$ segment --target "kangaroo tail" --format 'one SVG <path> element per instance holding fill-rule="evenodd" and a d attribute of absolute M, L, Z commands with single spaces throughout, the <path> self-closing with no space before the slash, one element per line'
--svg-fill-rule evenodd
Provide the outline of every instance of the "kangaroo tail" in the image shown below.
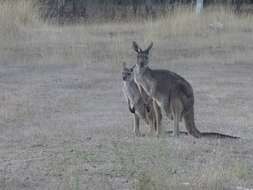
<path fill-rule="evenodd" d="M 191 108 L 184 113 L 184 120 L 186 129 L 190 135 L 191 135 L 196 138 L 200 138 L 202 135 L 202 133 L 196 128 L 194 120 L 194 109 L 192 105 Z"/>
<path fill-rule="evenodd" d="M 184 114 L 184 119 L 186 128 L 190 135 L 191 135 L 197 138 L 204 137 L 209 137 L 222 139 L 225 138 L 235 139 L 239 139 L 240 137 L 233 136 L 220 133 L 212 132 L 201 132 L 196 128 L 194 120 L 194 110 L 193 106 L 185 113 Z"/>
<path fill-rule="evenodd" d="M 239 139 L 240 137 L 233 136 L 220 133 L 212 132 L 201 132 L 201 137 L 212 137 L 221 139 L 226 138 L 235 139 Z"/>

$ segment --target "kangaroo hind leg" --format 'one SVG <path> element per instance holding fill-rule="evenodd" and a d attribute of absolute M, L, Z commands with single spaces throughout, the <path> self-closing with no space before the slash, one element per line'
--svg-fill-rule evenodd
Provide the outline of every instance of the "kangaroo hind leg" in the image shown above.
<path fill-rule="evenodd" d="M 153 123 L 156 130 L 156 132 L 157 138 L 161 133 L 161 115 L 160 111 L 161 112 L 158 105 L 155 101 L 154 99 L 152 102 L 153 105 L 155 118 Z"/>
<path fill-rule="evenodd" d="M 171 109 L 174 122 L 174 128 L 173 135 L 176 137 L 178 137 L 180 132 L 179 129 L 179 123 L 182 117 L 181 115 L 182 115 L 183 106 L 181 101 L 177 98 L 171 100 Z"/>
<path fill-rule="evenodd" d="M 136 136 L 141 136 L 139 125 L 140 125 L 140 120 L 138 116 L 136 115 L 138 114 L 134 114 L 134 129 L 133 130 Z"/>

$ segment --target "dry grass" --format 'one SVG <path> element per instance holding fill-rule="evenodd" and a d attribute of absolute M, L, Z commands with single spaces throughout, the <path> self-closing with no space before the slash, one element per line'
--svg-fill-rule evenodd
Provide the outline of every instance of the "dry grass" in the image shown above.
<path fill-rule="evenodd" d="M 168 38 L 192 37 L 197 36 L 204 37 L 208 35 L 212 35 L 214 33 L 241 32 L 252 32 L 253 28 L 252 19 L 253 18 L 251 15 L 245 16 L 236 16 L 230 9 L 222 7 L 210 7 L 204 11 L 201 16 L 196 15 L 194 10 L 190 8 L 180 8 L 180 7 L 175 10 L 174 14 L 169 14 L 158 20 L 153 22 L 147 22 L 147 25 L 149 25 L 150 30 L 147 30 L 147 35 L 150 35 L 151 40 L 153 37 L 165 39 Z"/>
<path fill-rule="evenodd" d="M 1 73 L 1 80 L 8 80 L 8 84 L 1 84 L 2 91 L 0 116 L 2 121 L 9 129 L 2 132 L 13 136 L 14 140 L 5 137 L 11 146 L 16 142 L 21 146 L 30 150 L 30 155 L 14 146 L 12 154 L 5 149 L 1 156 L 16 160 L 22 153 L 23 159 L 46 157 L 39 163 L 31 161 L 31 173 L 44 178 L 55 179 L 48 185 L 53 188 L 56 181 L 60 184 L 58 189 L 85 189 L 85 185 L 99 189 L 110 189 L 112 184 L 118 189 L 127 183 L 127 187 L 131 189 L 147 190 L 184 189 L 227 189 L 238 185 L 245 187 L 252 185 L 252 151 L 246 148 L 252 146 L 251 142 L 226 143 L 214 141 L 196 140 L 186 137 L 175 139 L 168 137 L 159 139 L 146 137 L 134 139 L 131 135 L 131 127 L 126 118 L 126 108 L 112 115 L 113 111 L 121 102 L 118 88 L 122 61 L 132 64 L 135 60 L 135 55 L 131 48 L 131 41 L 136 40 L 144 47 L 151 41 L 155 42 L 152 59 L 153 67 L 163 67 L 177 70 L 181 64 L 187 68 L 186 63 L 195 63 L 220 65 L 224 63 L 252 63 L 253 57 L 253 28 L 252 17 L 246 16 L 237 17 L 227 9 L 221 8 L 211 8 L 205 11 L 201 17 L 196 16 L 193 10 L 186 8 L 177 8 L 174 14 L 169 14 L 158 20 L 154 20 L 92 24 L 56 26 L 44 23 L 37 17 L 36 10 L 32 1 L 22 1 L 12 2 L 6 1 L 0 3 L 0 48 L 1 64 L 7 63 L 13 66 L 9 77 Z M 213 73 L 205 76 L 197 70 L 195 64 L 195 70 L 190 71 L 180 70 L 182 74 L 195 82 L 194 87 L 202 88 L 196 90 L 197 111 L 208 118 L 206 100 L 210 109 L 216 109 L 215 101 L 223 99 L 224 103 L 228 97 L 236 94 L 227 83 L 223 86 L 218 86 L 215 82 L 223 84 L 217 79 L 211 78 Z M 245 122 L 245 131 L 234 129 L 227 124 L 228 129 L 245 135 L 252 121 L 249 114 L 252 107 L 244 104 L 245 99 L 236 100 L 232 102 L 242 101 L 243 107 L 239 110 L 237 105 L 224 104 L 224 117 L 219 115 L 222 108 L 213 111 L 219 118 L 209 120 L 222 123 L 223 119 L 241 124 Z M 31 142 L 36 144 L 33 153 L 29 148 Z M 198 122 L 202 118 L 197 118 L 198 124 L 207 125 L 207 121 Z M 11 190 L 16 185 L 7 181 Z M 209 93 L 214 91 L 218 94 L 213 97 Z M 21 139 L 27 132 L 26 140 Z M 22 66 L 16 71 L 18 63 Z M 231 85 L 237 84 L 235 78 Z M 25 168 L 22 164 L 16 168 Z M 45 169 L 45 174 L 41 172 L 41 168 Z M 99 112 L 101 121 L 97 120 Z M 42 181 L 43 185 L 39 184 L 43 187 L 47 183 Z M 202 83 L 211 82 L 208 86 Z M 12 135 L 17 131 L 19 136 Z M 8 178 L 12 179 L 11 171 Z M 192 77 L 192 71 L 197 75 Z M 245 109 L 242 116 L 241 109 Z M 41 146 L 44 142 L 48 146 Z M 19 72 L 20 68 L 25 74 Z M 23 84 L 22 89 L 18 86 Z"/>
<path fill-rule="evenodd" d="M 229 10 L 222 7 L 214 7 L 206 10 L 201 17 L 197 16 L 193 10 L 189 8 L 179 8 L 175 10 L 174 14 L 169 14 L 158 20 L 134 21 L 126 23 L 114 23 L 86 25 L 74 27 L 71 27 L 71 30 L 75 29 L 76 33 L 82 31 L 78 39 L 94 46 L 94 43 L 99 35 L 106 44 L 107 47 L 105 51 L 106 55 L 111 54 L 112 61 L 110 63 L 115 68 L 122 59 L 128 60 L 129 52 L 124 54 L 129 48 L 131 41 L 137 39 L 142 42 L 141 45 L 145 46 L 152 41 L 156 43 L 165 43 L 169 44 L 169 49 L 173 48 L 176 49 L 184 47 L 187 49 L 205 49 L 209 48 L 218 49 L 223 49 L 228 55 L 220 61 L 226 63 L 248 62 L 253 56 L 248 57 L 248 50 L 244 51 L 243 47 L 251 49 L 252 34 L 253 32 L 252 16 L 243 16 L 239 17 Z M 96 55 L 95 62 L 99 62 L 106 59 L 108 57 L 102 56 L 100 60 Z M 207 58 L 211 61 L 216 60 L 216 56 Z M 237 50 L 231 52 L 231 48 L 235 48 Z M 201 55 L 199 59 L 203 59 Z"/>
<path fill-rule="evenodd" d="M 42 23 L 38 17 L 38 7 L 30 0 L 22 1 L 5 1 L 0 4 L 1 13 L 0 14 L 0 33 L 1 47 L 13 45 L 15 50 L 16 43 L 23 44 L 29 44 L 29 46 L 36 46 L 36 43 L 43 40 L 48 43 L 52 50 L 48 51 L 40 47 L 33 48 L 34 54 L 38 54 L 42 57 L 47 57 L 47 61 L 51 62 L 68 60 L 68 62 L 81 62 L 86 57 L 94 63 L 105 62 L 113 69 L 119 70 L 118 63 L 122 60 L 130 61 L 128 59 L 130 52 L 125 53 L 129 48 L 132 40 L 136 40 L 142 42 L 146 45 L 151 41 L 162 44 L 165 43 L 169 44 L 166 50 L 185 48 L 186 49 L 198 49 L 202 50 L 210 48 L 217 49 L 222 49 L 229 56 L 221 57 L 220 61 L 224 63 L 231 63 L 248 61 L 253 57 L 247 58 L 248 52 L 243 48 L 251 48 L 252 35 L 253 31 L 252 16 L 236 16 L 230 9 L 221 7 L 213 7 L 206 9 L 201 16 L 197 16 L 192 8 L 182 7 L 178 7 L 173 14 L 168 14 L 157 20 L 136 21 L 126 22 L 100 23 L 76 25 L 70 25 L 58 26 Z M 53 44 L 58 44 L 62 44 L 61 48 L 56 49 Z M 217 57 L 208 57 L 209 61 L 216 61 Z M 97 52 L 101 47 L 105 48 L 98 54 Z M 231 53 L 231 48 L 237 49 Z M 200 54 L 199 59 L 204 59 Z M 84 48 L 85 53 L 82 52 Z"/>
<path fill-rule="evenodd" d="M 0 16 L 0 33 L 1 35 L 0 40 L 4 39 L 9 41 L 12 40 L 17 40 L 18 38 L 22 38 L 22 32 L 25 27 L 34 27 L 40 25 L 36 7 L 34 1 L 30 0 L 24 0 L 20 1 L 1 1 L 0 4 L 0 11 L 1 9 Z"/>

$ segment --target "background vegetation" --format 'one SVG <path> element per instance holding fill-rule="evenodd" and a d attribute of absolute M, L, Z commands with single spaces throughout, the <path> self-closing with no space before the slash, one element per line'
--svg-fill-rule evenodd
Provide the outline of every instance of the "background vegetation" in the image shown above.
<path fill-rule="evenodd" d="M 73 22 L 86 20 L 84 21 L 98 20 L 102 21 L 107 20 L 124 20 L 132 18 L 141 17 L 151 17 L 155 18 L 168 13 L 168 12 L 172 13 L 175 8 L 179 6 L 186 5 L 194 8 L 196 1 L 194 0 L 36 0 L 40 3 L 41 15 L 45 18 L 57 18 L 58 22 L 75 21 Z M 247 13 L 252 13 L 251 4 L 253 4 L 253 0 L 204 0 L 204 5 L 207 6 L 218 6 L 216 5 L 230 6 L 232 10 L 236 13 L 246 12 Z"/>

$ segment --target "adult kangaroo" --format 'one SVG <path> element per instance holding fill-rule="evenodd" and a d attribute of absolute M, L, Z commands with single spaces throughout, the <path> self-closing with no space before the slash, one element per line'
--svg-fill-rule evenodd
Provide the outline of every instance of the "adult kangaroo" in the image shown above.
<path fill-rule="evenodd" d="M 152 102 L 155 111 L 156 119 L 158 119 L 158 105 L 163 111 L 168 118 L 173 118 L 174 122 L 174 136 L 179 136 L 179 123 L 183 118 L 185 125 L 186 129 L 190 135 L 196 138 L 207 136 L 221 138 L 239 138 L 219 133 L 207 132 L 201 132 L 196 128 L 194 120 L 194 98 L 193 89 L 189 82 L 179 75 L 173 72 L 166 70 L 154 70 L 149 67 L 149 53 L 153 45 L 153 43 L 150 44 L 146 50 L 142 50 L 136 42 L 133 42 L 133 48 L 137 54 L 137 61 L 135 65 L 134 74 L 134 79 L 141 93 L 145 92 L 150 98 L 146 103 Z M 156 135 L 159 136 L 161 129 L 160 124 L 157 128 Z"/>

